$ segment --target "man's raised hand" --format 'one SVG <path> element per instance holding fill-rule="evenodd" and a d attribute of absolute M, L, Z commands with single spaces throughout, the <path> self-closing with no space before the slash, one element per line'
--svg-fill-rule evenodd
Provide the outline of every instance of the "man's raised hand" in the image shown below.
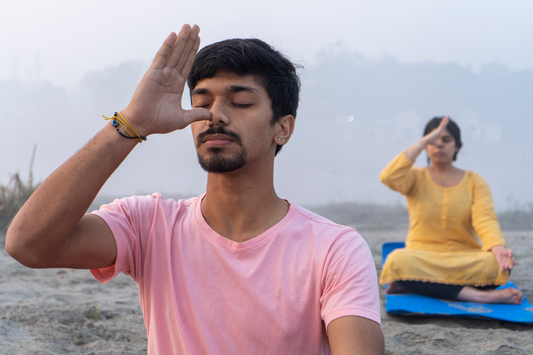
<path fill-rule="evenodd" d="M 172 33 L 168 36 L 156 55 L 151 66 L 144 76 L 136 90 L 130 103 L 125 109 L 121 111 L 124 116 L 143 137 L 156 133 L 167 133 L 184 128 L 193 122 L 201 120 L 208 120 L 212 117 L 209 111 L 201 108 L 189 110 L 182 109 L 182 98 L 185 84 L 200 44 L 199 28 L 196 24 L 192 28 L 188 25 L 184 25 L 178 34 Z"/>

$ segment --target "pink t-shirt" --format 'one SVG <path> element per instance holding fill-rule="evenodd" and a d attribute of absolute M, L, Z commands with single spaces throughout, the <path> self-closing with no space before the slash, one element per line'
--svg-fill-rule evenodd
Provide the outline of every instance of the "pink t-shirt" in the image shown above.
<path fill-rule="evenodd" d="M 204 220 L 200 207 L 203 196 L 179 201 L 165 200 L 158 193 L 151 196 L 133 197 L 117 200 L 93 213 L 104 219 L 115 237 L 118 251 L 115 265 L 107 268 L 90 270 L 97 280 L 106 283 L 120 272 L 130 275 L 138 284 L 148 339 L 148 355 L 187 354 L 330 354 L 326 327 L 332 320 L 344 316 L 359 316 L 380 323 L 379 297 L 376 271 L 370 251 L 365 241 L 354 229 L 336 224 L 291 203 L 288 214 L 277 224 L 257 237 L 242 243 L 234 242 L 216 233 Z"/>

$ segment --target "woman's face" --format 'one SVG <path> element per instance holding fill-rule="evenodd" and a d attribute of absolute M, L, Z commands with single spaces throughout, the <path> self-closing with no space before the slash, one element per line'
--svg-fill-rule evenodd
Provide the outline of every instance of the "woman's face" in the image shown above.
<path fill-rule="evenodd" d="M 456 147 L 456 143 L 454 138 L 446 128 L 439 136 L 436 141 L 427 145 L 426 148 L 427 153 L 432 162 L 432 164 L 436 164 L 440 165 L 445 164 L 451 164 L 453 161 L 453 156 L 458 150 Z"/>

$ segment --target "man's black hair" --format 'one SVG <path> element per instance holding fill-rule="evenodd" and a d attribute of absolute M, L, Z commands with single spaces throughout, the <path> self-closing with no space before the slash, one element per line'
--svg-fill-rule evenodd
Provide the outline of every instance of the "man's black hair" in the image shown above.
<path fill-rule="evenodd" d="M 455 141 L 455 147 L 457 148 L 457 152 L 454 153 L 453 157 L 453 161 L 455 161 L 458 153 L 462 146 L 461 134 L 459 126 L 452 120 L 450 119 L 446 127 L 446 128 L 450 133 L 453 137 Z M 429 133 L 438 127 L 440 123 L 444 117 L 435 117 L 429 121 L 425 127 L 423 137 Z M 429 157 L 428 162 L 429 164 Z"/>
<path fill-rule="evenodd" d="M 271 124 L 274 125 L 283 115 L 292 115 L 295 119 L 299 102 L 300 82 L 297 71 L 300 66 L 294 64 L 285 56 L 263 41 L 251 38 L 253 39 L 231 39 L 215 43 L 205 47 L 199 51 L 193 64 L 188 79 L 188 85 L 191 93 L 199 81 L 212 77 L 219 71 L 227 71 L 242 76 L 253 75 L 265 89 L 270 97 L 273 114 Z M 275 155 L 279 152 L 282 146 L 277 145 Z"/>

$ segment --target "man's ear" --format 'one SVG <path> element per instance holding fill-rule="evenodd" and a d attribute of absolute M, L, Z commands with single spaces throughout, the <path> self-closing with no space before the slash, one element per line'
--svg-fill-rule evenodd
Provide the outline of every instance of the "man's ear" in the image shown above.
<path fill-rule="evenodd" d="M 280 118 L 275 124 L 276 128 L 275 131 L 274 140 L 277 145 L 283 145 L 287 143 L 290 139 L 294 130 L 295 120 L 292 115 L 285 115 Z"/>

